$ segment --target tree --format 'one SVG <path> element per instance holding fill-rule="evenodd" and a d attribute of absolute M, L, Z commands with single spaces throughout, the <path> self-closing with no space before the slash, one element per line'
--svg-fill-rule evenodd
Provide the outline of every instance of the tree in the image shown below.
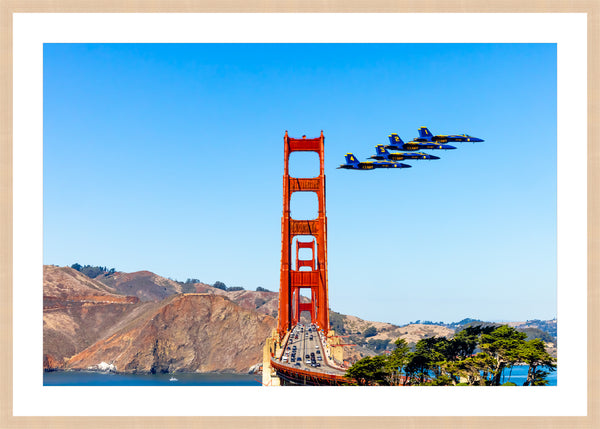
<path fill-rule="evenodd" d="M 370 385 L 389 385 L 388 378 L 389 376 L 386 357 L 382 356 L 375 356 L 373 357 L 366 357 L 358 361 L 349 368 L 346 373 L 347 377 L 355 379 L 359 385 L 365 386 Z"/>
<path fill-rule="evenodd" d="M 418 383 L 423 384 L 432 376 L 438 377 L 442 376 L 443 365 L 448 359 L 453 359 L 454 355 L 452 348 L 452 342 L 444 337 L 432 337 L 430 338 L 425 338 L 417 342 L 414 353 L 411 354 L 406 369 L 407 374 L 412 378 L 417 378 Z"/>
<path fill-rule="evenodd" d="M 79 270 L 88 277 L 92 279 L 104 274 L 107 272 L 106 268 L 107 267 L 86 265 Z"/>
<path fill-rule="evenodd" d="M 257 292 L 271 292 L 271 291 L 267 289 L 260 286 L 259 285 L 256 289 Z"/>
<path fill-rule="evenodd" d="M 451 362 L 445 363 L 444 367 L 447 372 L 463 379 L 466 379 L 468 385 L 487 385 L 487 375 L 495 367 L 496 363 L 492 357 L 485 353 L 478 353 L 477 355 Z"/>
<path fill-rule="evenodd" d="M 71 264 L 71 268 L 72 268 L 78 271 L 81 271 L 82 267 L 80 264 L 76 263 L 72 265 Z"/>
<path fill-rule="evenodd" d="M 472 325 L 467 327 L 456 333 L 452 339 L 455 353 L 457 358 L 462 359 L 469 357 L 473 354 L 479 341 L 479 336 L 483 333 L 488 334 L 496 328 L 492 326 Z"/>
<path fill-rule="evenodd" d="M 223 290 L 227 291 L 227 287 L 223 282 L 219 281 L 216 281 L 213 285 L 213 287 Z"/>
<path fill-rule="evenodd" d="M 502 371 L 507 367 L 511 367 L 520 360 L 520 351 L 525 342 L 526 334 L 519 332 L 515 329 L 506 325 L 502 325 L 489 333 L 481 335 L 480 344 L 481 349 L 490 354 L 495 360 L 496 364 L 493 370 L 493 376 L 491 384 L 495 386 L 500 385 Z"/>
<path fill-rule="evenodd" d="M 526 342 L 520 349 L 520 360 L 529 365 L 527 378 L 523 385 L 528 386 L 545 385 L 549 382 L 546 378 L 549 372 L 538 368 L 538 367 L 547 368 L 553 372 L 556 368 L 555 359 L 548 354 L 545 349 L 545 345 L 543 341 L 539 339 L 534 339 Z"/>
<path fill-rule="evenodd" d="M 429 364 L 428 356 L 421 350 L 416 351 L 408 355 L 408 361 L 405 367 L 405 372 L 410 384 L 424 384 L 425 380 L 429 373 L 427 372 Z"/>
<path fill-rule="evenodd" d="M 410 348 L 404 339 L 399 339 L 395 341 L 396 347 L 389 356 L 387 360 L 387 364 L 389 375 L 389 381 L 391 385 L 399 385 L 402 373 L 409 360 Z M 404 381 L 406 384 L 406 377 Z"/>

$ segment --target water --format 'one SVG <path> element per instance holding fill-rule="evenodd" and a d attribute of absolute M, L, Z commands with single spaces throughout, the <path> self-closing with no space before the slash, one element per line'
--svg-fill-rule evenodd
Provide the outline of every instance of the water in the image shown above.
<path fill-rule="evenodd" d="M 518 386 L 523 386 L 523 384 L 526 380 L 529 367 L 526 365 L 517 365 L 512 368 L 512 374 L 510 368 L 504 369 L 503 373 L 503 377 L 501 380 L 501 384 L 509 381 L 516 384 Z M 546 378 L 548 382 L 547 386 L 557 386 L 557 370 L 549 373 Z M 429 377 L 434 378 L 435 376 L 432 371 L 428 371 Z M 543 369 L 542 367 L 537 369 Z M 483 375 L 483 372 L 480 373 Z"/>
<path fill-rule="evenodd" d="M 505 382 L 510 381 L 514 383 L 518 386 L 522 386 L 527 378 L 528 366 L 522 365 L 517 365 L 512 368 L 512 374 L 509 381 L 510 369 L 506 369 L 502 372 L 504 377 L 501 381 L 501 384 Z M 548 381 L 548 386 L 557 386 L 557 371 L 552 371 L 554 372 L 550 372 L 546 378 Z"/>
<path fill-rule="evenodd" d="M 212 373 L 204 374 L 188 373 L 166 374 L 126 374 L 104 373 L 84 371 L 56 371 L 54 372 L 44 372 L 43 379 L 44 386 L 261 386 L 261 375 L 235 374 L 222 374 Z M 522 386 L 526 379 L 528 366 L 514 366 L 510 380 L 518 386 Z M 553 371 L 547 377 L 549 386 L 557 386 L 557 372 Z M 504 382 L 509 381 L 508 377 L 510 370 L 504 370 Z M 170 377 L 175 377 L 178 381 L 170 381 Z"/>
<path fill-rule="evenodd" d="M 56 371 L 43 373 L 43 386 L 261 386 L 261 375 L 237 374 L 223 374 L 211 373 L 205 374 L 187 373 L 165 374 L 122 374 L 81 371 Z M 175 377 L 178 381 L 170 381 L 171 377 Z"/>

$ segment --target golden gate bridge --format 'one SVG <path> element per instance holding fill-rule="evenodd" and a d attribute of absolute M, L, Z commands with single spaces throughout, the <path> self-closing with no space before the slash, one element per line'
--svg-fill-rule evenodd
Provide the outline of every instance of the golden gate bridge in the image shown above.
<path fill-rule="evenodd" d="M 325 204 L 324 139 L 323 131 L 318 138 L 290 138 L 286 130 L 284 137 L 283 212 L 281 223 L 282 239 L 280 282 L 277 328 L 267 340 L 263 355 L 263 385 L 303 384 L 308 385 L 339 385 L 350 384 L 354 381 L 345 377 L 345 370 L 342 365 L 343 358 L 341 341 L 329 327 L 327 260 L 327 222 Z M 311 178 L 290 177 L 289 166 L 290 155 L 295 152 L 316 152 L 319 157 L 319 176 Z M 292 219 L 290 203 L 294 192 L 315 192 L 318 200 L 318 215 L 316 219 L 306 220 Z M 300 258 L 300 249 L 310 250 L 311 258 Z M 303 312 L 308 312 L 310 322 L 303 324 L 300 317 Z M 310 294 L 310 302 L 302 302 L 302 293 Z"/>

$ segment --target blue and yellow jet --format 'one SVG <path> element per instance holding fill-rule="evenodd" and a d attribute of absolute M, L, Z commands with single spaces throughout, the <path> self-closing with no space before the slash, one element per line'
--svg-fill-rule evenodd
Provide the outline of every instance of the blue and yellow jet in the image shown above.
<path fill-rule="evenodd" d="M 392 161 L 369 161 L 361 162 L 357 160 L 355 156 L 351 153 L 347 153 L 345 156 L 346 164 L 339 165 L 338 169 L 370 170 L 378 168 L 411 168 L 410 165 Z"/>
<path fill-rule="evenodd" d="M 483 142 L 484 140 L 479 138 L 473 137 L 466 134 L 460 135 L 434 135 L 429 131 L 427 127 L 421 127 L 418 129 L 419 137 L 414 139 L 414 141 L 425 142 L 437 142 L 441 143 L 452 142 Z"/>
<path fill-rule="evenodd" d="M 415 159 L 423 159 L 434 160 L 439 159 L 439 157 L 428 154 L 421 152 L 407 152 L 391 153 L 382 145 L 376 145 L 376 154 L 368 158 L 373 159 L 391 161 L 397 161 Z"/>
<path fill-rule="evenodd" d="M 443 144 L 436 142 L 423 142 L 414 140 L 406 143 L 395 133 L 391 133 L 388 137 L 390 141 L 390 145 L 385 146 L 386 149 L 397 150 L 401 150 L 412 151 L 430 149 L 441 149 L 445 150 L 456 149 L 456 147 L 449 145 Z"/>

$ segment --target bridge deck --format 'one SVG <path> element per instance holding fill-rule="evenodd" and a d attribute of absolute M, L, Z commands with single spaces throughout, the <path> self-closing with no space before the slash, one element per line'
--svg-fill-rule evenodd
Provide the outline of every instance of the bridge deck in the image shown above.
<path fill-rule="evenodd" d="M 345 377 L 345 370 L 335 365 L 324 346 L 325 342 L 324 334 L 314 326 L 301 327 L 303 325 L 296 325 L 287 336 L 282 349 L 278 356 L 273 356 L 271 364 L 282 378 L 297 382 L 304 382 L 308 384 L 349 384 L 353 381 Z M 318 364 L 320 366 L 312 366 Z"/>

